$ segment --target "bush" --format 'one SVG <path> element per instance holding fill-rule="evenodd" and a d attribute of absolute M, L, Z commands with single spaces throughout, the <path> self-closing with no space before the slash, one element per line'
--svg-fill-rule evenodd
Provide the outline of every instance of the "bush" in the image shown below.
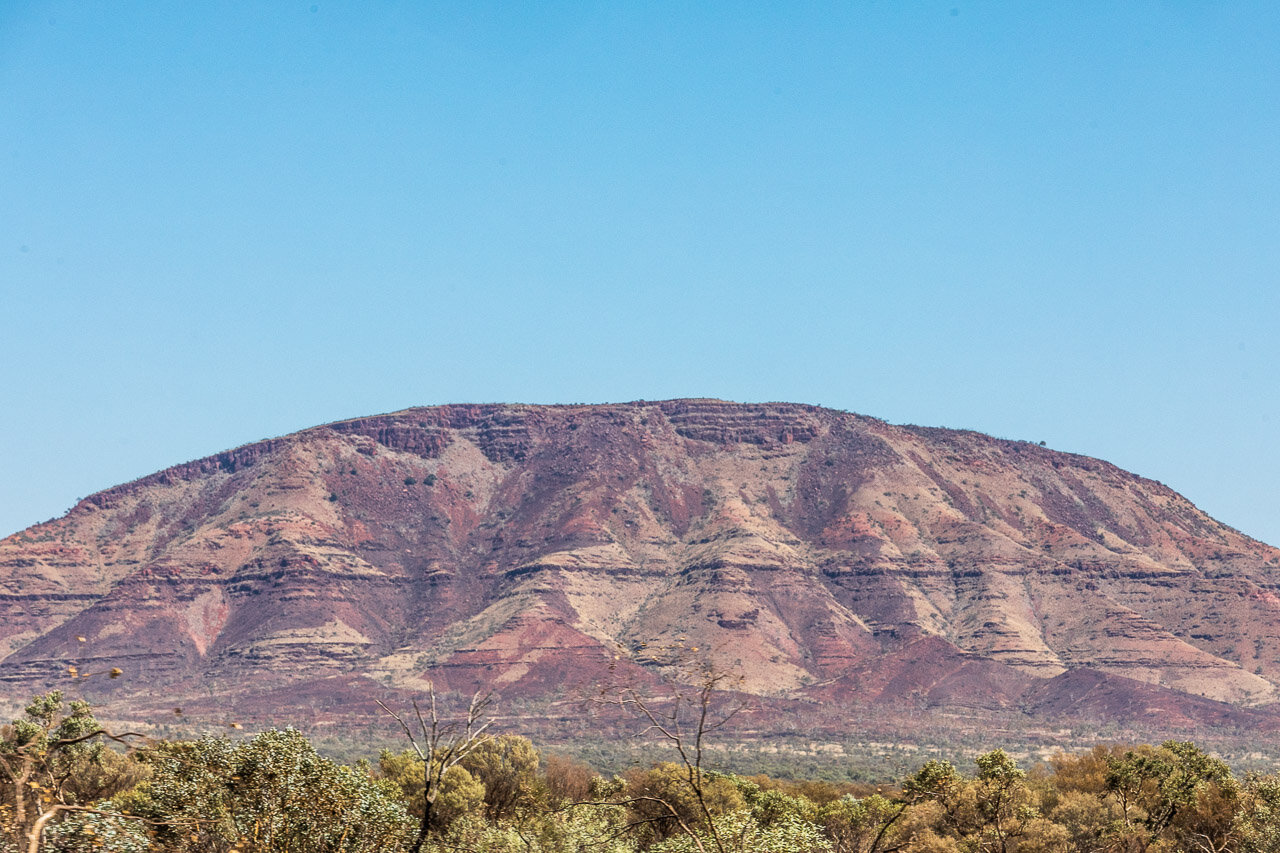
<path fill-rule="evenodd" d="M 153 849 L 144 822 L 123 815 L 109 802 L 93 812 L 73 812 L 64 820 L 45 830 L 43 852 L 48 853 L 101 853 L 106 850 L 112 853 L 147 853 Z"/>
<path fill-rule="evenodd" d="M 151 757 L 154 778 L 138 787 L 130 804 L 135 812 L 157 821 L 156 838 L 174 853 L 209 853 L 247 844 L 253 850 L 287 850 L 291 853 L 369 853 L 400 850 L 412 835 L 412 824 L 392 785 L 372 780 L 362 769 L 340 766 L 318 755 L 307 739 L 294 729 L 270 730 L 237 745 L 224 738 L 205 737 L 195 742 L 163 744 Z"/>

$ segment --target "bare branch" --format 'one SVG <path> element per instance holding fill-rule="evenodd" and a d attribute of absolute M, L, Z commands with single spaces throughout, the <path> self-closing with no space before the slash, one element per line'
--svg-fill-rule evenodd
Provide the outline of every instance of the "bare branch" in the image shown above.
<path fill-rule="evenodd" d="M 419 853 L 434 825 L 434 805 L 446 773 L 489 738 L 486 732 L 493 720 L 483 719 L 493 701 L 492 693 L 475 692 L 467 709 L 463 730 L 459 732 L 456 724 L 441 724 L 434 685 L 428 682 L 429 713 L 424 715 L 422 708 L 416 699 L 411 702 L 421 734 L 419 738 L 403 717 L 378 700 L 378 704 L 399 723 L 422 765 L 424 808 L 417 836 L 410 853 Z"/>
<path fill-rule="evenodd" d="M 646 696 L 635 686 L 607 686 L 601 690 L 598 702 L 616 707 L 634 715 L 646 724 L 641 735 L 657 735 L 674 750 L 683 769 L 683 781 L 693 795 L 700 821 L 714 843 L 717 853 L 725 853 L 726 847 L 710 811 L 704 765 L 708 735 L 722 728 L 747 708 L 745 703 L 733 699 L 724 710 L 716 707 L 719 697 L 725 696 L 732 676 L 707 660 L 690 667 L 686 659 L 670 682 L 666 696 Z M 682 819 L 678 824 L 701 851 L 703 845 L 700 836 Z M 664 801 L 665 807 L 674 811 L 672 804 Z M 693 683 L 681 684 L 686 677 Z M 686 712 L 690 719 L 686 724 Z"/>
<path fill-rule="evenodd" d="M 426 760 L 411 730 L 400 715 L 391 709 L 379 699 L 375 699 L 375 702 L 387 713 L 401 725 L 411 745 L 417 753 L 419 757 Z"/>

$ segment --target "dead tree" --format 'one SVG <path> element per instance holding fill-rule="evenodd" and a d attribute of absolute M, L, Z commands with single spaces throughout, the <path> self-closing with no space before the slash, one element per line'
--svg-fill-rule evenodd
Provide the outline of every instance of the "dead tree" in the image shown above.
<path fill-rule="evenodd" d="M 487 731 L 493 720 L 486 718 L 494 702 L 492 693 L 475 692 L 471 700 L 464 719 L 442 723 L 438 710 L 434 686 L 428 684 L 428 709 L 425 715 L 416 698 L 412 703 L 417 731 L 405 719 L 380 700 L 376 700 L 378 705 L 399 723 L 422 765 L 424 788 L 424 807 L 418 832 L 410 853 L 420 853 L 434 823 L 433 807 L 447 771 L 460 763 L 477 747 L 489 739 Z"/>
<path fill-rule="evenodd" d="M 708 776 L 704 766 L 709 738 L 749 707 L 739 696 L 743 678 L 722 668 L 708 658 L 693 658 L 697 650 L 678 645 L 671 659 L 665 660 L 669 673 L 664 692 L 632 683 L 609 685 L 601 689 L 596 699 L 599 704 L 616 707 L 637 719 L 644 727 L 639 735 L 655 737 L 672 748 L 678 757 L 684 783 L 696 804 L 697 818 L 705 827 L 716 853 L 728 853 L 729 849 L 715 824 L 708 799 Z M 672 803 L 660 797 L 645 796 L 616 800 L 614 805 L 627 805 L 650 801 L 660 807 L 665 818 L 671 818 L 700 852 L 706 850 L 703 841 L 693 826 L 680 815 Z M 660 818 L 651 818 L 634 824 L 650 823 Z"/>

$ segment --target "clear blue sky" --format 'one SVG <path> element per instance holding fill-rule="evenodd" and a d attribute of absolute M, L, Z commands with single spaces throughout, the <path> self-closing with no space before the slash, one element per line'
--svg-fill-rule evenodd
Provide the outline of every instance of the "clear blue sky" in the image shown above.
<path fill-rule="evenodd" d="M 1280 58 L 1280 4 L 1273 2 L 990 2 L 728 3 L 30 2 L 0 4 L 0 535 L 62 513 L 80 497 L 181 461 L 335 419 L 448 401 L 597 402 L 695 396 L 816 403 L 908 423 L 969 428 L 1098 456 L 1171 485 L 1224 522 L 1280 545 Z"/>

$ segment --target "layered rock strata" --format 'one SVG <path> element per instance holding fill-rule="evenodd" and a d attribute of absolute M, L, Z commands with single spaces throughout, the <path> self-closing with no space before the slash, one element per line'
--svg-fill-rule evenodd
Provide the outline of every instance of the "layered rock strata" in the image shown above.
<path fill-rule="evenodd" d="M 1272 704 L 1280 681 L 1280 552 L 1211 519 L 1173 490 L 1101 461 L 969 432 L 890 425 L 874 418 L 802 405 L 680 400 L 593 406 L 451 406 L 417 409 L 330 424 L 186 463 L 84 499 L 64 517 L 0 540 L 0 677 L 11 691 L 30 691 L 111 666 L 127 673 L 100 690 L 169 702 L 355 676 L 388 688 L 499 686 L 509 696 L 553 698 L 574 684 L 661 673 L 675 655 L 701 655 L 740 675 L 743 691 L 779 699 L 920 702 L 937 707 L 1054 706 L 1054 690 L 1075 691 L 1082 677 L 1245 708 Z"/>

